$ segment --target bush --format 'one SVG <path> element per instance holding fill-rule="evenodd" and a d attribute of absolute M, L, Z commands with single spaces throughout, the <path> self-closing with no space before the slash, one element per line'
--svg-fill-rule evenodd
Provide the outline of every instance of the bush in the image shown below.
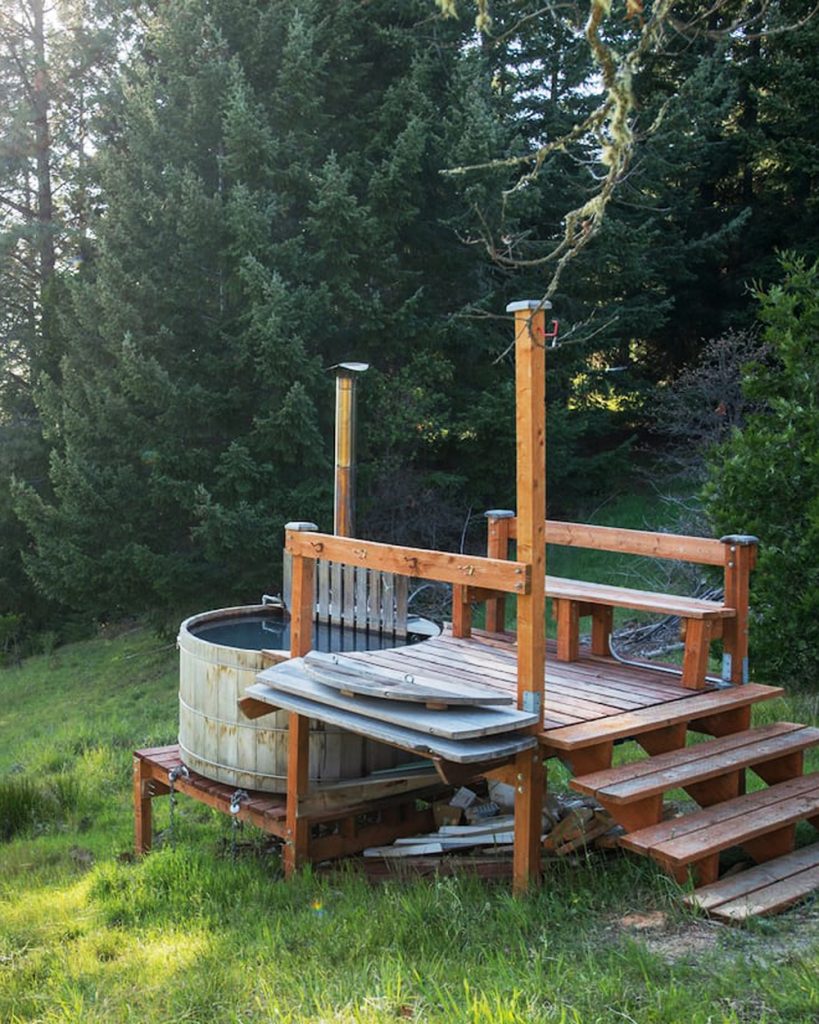
<path fill-rule="evenodd" d="M 12 774 L 5 777 L 0 777 L 0 841 L 7 841 L 17 834 L 32 826 L 42 814 L 45 801 L 41 790 L 32 779 L 23 774 Z"/>
<path fill-rule="evenodd" d="M 753 678 L 816 685 L 819 666 L 819 261 L 809 267 L 801 258 L 782 258 L 784 281 L 757 295 L 764 339 L 771 351 L 764 364 L 752 362 L 745 372 L 742 388 L 750 402 L 759 407 L 712 456 L 705 494 L 706 508 L 718 532 L 745 532 L 757 535 L 761 542 L 758 566 L 752 578 L 752 610 L 751 653 Z"/>

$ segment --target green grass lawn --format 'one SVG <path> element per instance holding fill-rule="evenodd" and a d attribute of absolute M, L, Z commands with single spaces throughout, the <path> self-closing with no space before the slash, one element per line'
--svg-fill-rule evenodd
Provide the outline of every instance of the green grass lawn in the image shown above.
<path fill-rule="evenodd" d="M 370 885 L 350 870 L 283 883 L 277 858 L 260 842 L 245 842 L 235 863 L 231 857 L 227 819 L 183 797 L 178 802 L 175 847 L 161 846 L 141 862 L 132 861 L 131 750 L 173 741 L 176 731 L 176 653 L 147 632 L 137 631 L 70 646 L 0 671 L 0 845 L 0 1022 L 22 1022 L 202 1022 L 393 1022 L 402 1020 L 482 1024 L 629 1022 L 704 1024 L 708 1022 L 817 1022 L 819 1015 L 819 913 L 811 907 L 737 931 L 699 920 L 677 909 L 674 885 L 645 862 L 601 855 L 548 867 L 543 890 L 525 899 L 512 898 L 507 885 L 452 879 Z M 795 718 L 816 713 L 816 701 L 805 697 L 795 706 L 782 702 L 764 714 Z M 155 829 L 167 829 L 168 800 L 156 800 Z"/>

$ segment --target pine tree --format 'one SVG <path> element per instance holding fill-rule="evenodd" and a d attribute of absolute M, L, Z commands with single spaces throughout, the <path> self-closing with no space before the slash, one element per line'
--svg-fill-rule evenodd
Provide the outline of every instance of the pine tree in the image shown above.
<path fill-rule="evenodd" d="M 47 446 L 33 396 L 40 375 L 58 377 L 62 346 L 59 313 L 64 296 L 60 277 L 82 258 L 84 229 L 94 191 L 87 173 L 87 159 L 95 137 L 94 120 L 99 118 L 110 71 L 118 59 L 118 49 L 130 20 L 106 1 L 77 3 L 67 0 L 50 7 L 41 0 L 12 0 L 0 12 L 0 306 L 0 613 L 9 609 L 26 614 L 32 627 L 46 614 L 46 608 L 32 590 L 19 555 L 27 544 L 27 534 L 12 510 L 10 484 L 13 474 L 40 487 L 47 477 Z"/>
<path fill-rule="evenodd" d="M 476 258 L 465 259 L 454 230 L 439 237 L 441 220 L 452 210 L 453 192 L 438 172 L 448 143 L 444 117 L 460 52 L 457 26 L 416 27 L 406 4 L 286 2 L 261 8 L 247 0 L 192 1 L 159 12 L 122 87 L 119 136 L 97 157 L 106 206 L 93 231 L 97 249 L 72 286 L 73 312 L 67 327 L 69 349 L 60 374 L 40 391 L 40 410 L 56 440 L 49 476 L 54 498 L 21 488 L 18 507 L 36 541 L 27 566 L 41 589 L 101 617 L 145 608 L 170 613 L 211 601 L 252 600 L 275 579 L 285 520 L 311 517 L 329 526 L 331 378 L 322 367 L 353 355 L 378 365 L 371 388 L 406 368 L 437 360 L 440 370 L 426 376 L 437 408 L 441 378 L 454 373 L 447 357 L 436 355 L 451 328 L 442 315 L 473 297 L 480 272 L 455 279 L 452 266 L 479 265 Z M 394 450 L 433 473 L 441 467 L 439 437 L 416 423 Z M 391 462 L 376 439 L 362 453 L 381 460 L 377 473 L 388 479 Z M 401 422 L 401 410 L 389 408 L 378 432 Z"/>

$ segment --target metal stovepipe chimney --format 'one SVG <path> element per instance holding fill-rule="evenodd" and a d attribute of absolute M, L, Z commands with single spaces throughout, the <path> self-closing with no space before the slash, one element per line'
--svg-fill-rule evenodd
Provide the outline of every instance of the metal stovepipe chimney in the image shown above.
<path fill-rule="evenodd" d="M 367 363 L 345 362 L 332 367 L 336 373 L 335 471 L 334 524 L 334 534 L 341 536 L 353 536 L 355 528 L 355 477 L 356 469 L 355 446 L 356 424 L 356 376 L 370 368 Z"/>

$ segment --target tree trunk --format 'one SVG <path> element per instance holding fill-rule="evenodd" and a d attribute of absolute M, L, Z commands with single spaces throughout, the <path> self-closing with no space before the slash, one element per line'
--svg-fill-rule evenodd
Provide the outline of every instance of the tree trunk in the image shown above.
<path fill-rule="evenodd" d="M 34 77 L 32 85 L 32 96 L 34 112 L 34 133 L 37 191 L 38 249 L 40 265 L 40 296 L 42 301 L 55 272 L 55 252 L 53 222 L 53 199 L 51 177 L 51 143 L 49 127 L 49 85 L 44 22 L 44 0 L 29 0 L 33 22 L 32 37 L 34 53 Z"/>

